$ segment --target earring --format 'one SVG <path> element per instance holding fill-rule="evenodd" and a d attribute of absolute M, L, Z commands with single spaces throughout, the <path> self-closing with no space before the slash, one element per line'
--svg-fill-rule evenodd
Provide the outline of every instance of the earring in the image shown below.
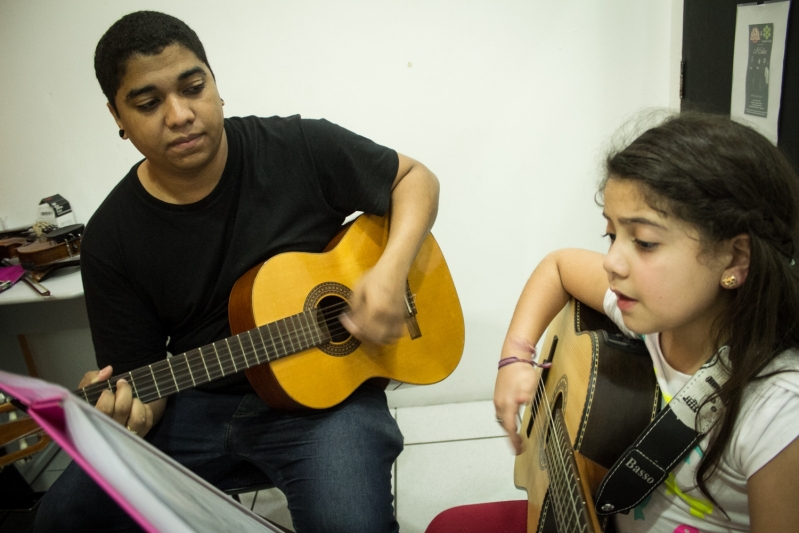
<path fill-rule="evenodd" d="M 119 135 L 121 139 L 124 139 L 125 131 L 122 129 L 119 130 Z"/>
<path fill-rule="evenodd" d="M 727 277 L 722 279 L 721 282 L 724 287 L 730 289 L 735 288 L 738 282 L 737 278 L 733 275 L 731 275 Z"/>
<path fill-rule="evenodd" d="M 221 100 L 221 104 L 223 107 L 225 103 L 224 99 L 220 99 Z"/>

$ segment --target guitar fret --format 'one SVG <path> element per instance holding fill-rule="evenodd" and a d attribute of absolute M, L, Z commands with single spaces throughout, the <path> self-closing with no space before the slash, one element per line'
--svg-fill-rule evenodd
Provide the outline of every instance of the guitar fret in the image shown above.
<path fill-rule="evenodd" d="M 272 322 L 270 326 L 273 331 L 273 336 L 275 336 L 280 343 L 282 350 L 278 350 L 279 358 L 287 355 L 290 353 L 287 348 L 281 331 L 279 325 L 280 321 L 276 321 Z"/>
<path fill-rule="evenodd" d="M 301 332 L 297 327 L 295 323 L 295 314 L 285 318 L 285 326 L 287 330 L 290 339 L 292 343 L 292 348 L 295 353 L 304 350 L 305 348 L 302 341 Z"/>
<path fill-rule="evenodd" d="M 186 362 L 190 377 L 192 381 L 192 386 L 195 387 L 209 381 L 204 374 L 208 373 L 205 359 L 200 348 L 196 348 L 185 353 Z"/>
<path fill-rule="evenodd" d="M 318 309 L 314 309 L 314 319 L 316 328 L 319 333 L 320 337 L 320 343 L 322 344 L 331 340 L 332 336 L 329 329 L 324 312 Z"/>
<path fill-rule="evenodd" d="M 198 350 L 200 355 L 200 358 L 203 364 L 203 366 L 207 375 L 208 381 L 212 380 L 208 367 L 207 367 L 204 355 L 202 353 L 202 348 L 201 346 Z"/>
<path fill-rule="evenodd" d="M 237 371 L 234 359 L 233 360 L 232 349 L 228 341 L 228 339 L 225 339 L 226 344 L 228 349 L 228 355 L 233 364 L 234 369 L 234 373 L 237 372 Z"/>
<path fill-rule="evenodd" d="M 319 326 L 318 319 L 319 313 L 317 309 L 310 309 L 306 315 L 306 319 L 309 325 L 309 329 L 314 337 L 314 345 L 319 346 L 325 343 L 328 339 L 323 337 L 323 332 Z"/>
<path fill-rule="evenodd" d="M 265 356 L 265 361 L 270 361 L 271 359 L 268 348 L 268 346 L 264 340 L 263 335 L 262 329 L 263 328 L 260 327 L 256 328 L 257 333 L 258 332 L 261 343 Z"/>
<path fill-rule="evenodd" d="M 284 319 L 284 324 L 286 328 L 288 336 L 292 345 L 294 353 L 300 352 L 306 348 L 303 344 L 301 336 L 301 333 L 296 326 L 295 321 L 295 315 L 292 315 Z"/>
<path fill-rule="evenodd" d="M 210 347 L 214 349 L 214 357 L 209 357 L 207 362 L 208 364 L 208 369 L 211 373 L 213 377 L 210 379 L 218 379 L 225 376 L 225 371 L 222 367 L 222 360 L 219 356 L 219 352 L 216 348 L 216 342 L 212 342 Z M 214 363 L 214 358 L 216 358 L 216 363 Z"/>
<path fill-rule="evenodd" d="M 148 364 L 151 373 L 154 384 L 156 388 L 156 392 L 159 398 L 161 398 L 162 397 L 160 392 L 156 378 L 152 368 L 152 364 L 150 364 L 149 366 Z"/>
<path fill-rule="evenodd" d="M 189 364 L 188 353 L 188 352 L 184 354 L 184 359 L 192 382 L 192 386 L 196 386 L 196 382 L 194 378 L 193 373 L 191 369 L 191 365 Z"/>
<path fill-rule="evenodd" d="M 272 332 L 272 327 L 271 323 L 264 326 L 269 336 L 274 352 L 274 358 L 269 357 L 271 361 L 273 359 L 278 359 L 280 356 L 280 350 L 279 352 L 276 342 L 275 344 L 274 336 Z"/>
<path fill-rule="evenodd" d="M 132 372 L 128 373 L 131 384 L 133 391 L 134 397 L 139 397 L 139 396 L 136 384 L 134 380 Z"/>
<path fill-rule="evenodd" d="M 264 341 L 261 333 L 260 328 L 256 328 L 250 331 L 251 337 L 253 331 L 257 332 L 260 343 L 255 346 L 255 352 L 256 356 L 257 364 L 260 364 L 269 360 L 268 351 L 267 353 L 266 345 Z M 259 347 L 263 355 L 259 355 L 258 351 Z"/>
<path fill-rule="evenodd" d="M 222 374 L 222 377 L 226 376 L 225 375 L 224 369 L 218 352 L 216 347 L 216 343 L 212 344 L 218 362 L 219 368 Z M 225 339 L 225 343 L 227 344 L 227 339 Z M 228 349 L 229 351 L 229 346 Z"/>
<path fill-rule="evenodd" d="M 275 350 L 275 359 L 281 358 L 287 354 L 280 335 L 276 322 L 270 322 L 266 327 Z"/>
<path fill-rule="evenodd" d="M 255 355 L 256 361 L 256 365 L 258 361 L 257 350 L 257 349 L 253 340 L 252 334 L 250 330 L 249 332 L 248 330 L 247 335 L 253 350 L 253 354 Z M 247 368 L 249 368 L 255 365 L 251 365 L 247 360 L 245 355 L 245 362 L 247 366 Z"/>
<path fill-rule="evenodd" d="M 314 345 L 318 346 L 324 343 L 326 341 L 323 341 L 321 331 L 318 325 L 318 312 L 316 309 L 312 309 L 307 312 L 306 316 L 306 320 L 309 325 L 309 329 L 312 333 L 312 336 L 315 336 L 314 341 Z"/>
<path fill-rule="evenodd" d="M 305 328 L 302 323 L 302 314 L 300 314 L 291 316 L 292 322 L 296 324 L 294 324 L 295 330 L 299 331 L 302 335 L 302 339 L 304 342 L 302 343 L 301 350 L 309 349 L 313 344 L 309 343 Z M 298 335 L 298 341 L 299 339 L 299 333 Z M 296 325 L 299 324 L 299 327 Z"/>
<path fill-rule="evenodd" d="M 150 399 L 152 386 L 147 384 L 152 381 L 152 379 L 146 367 L 134 370 L 130 372 L 131 380 L 133 380 L 135 374 L 137 396 L 143 403 L 147 403 Z"/>
<path fill-rule="evenodd" d="M 179 386 L 176 378 L 174 372 L 173 368 L 171 364 L 171 358 L 167 358 L 166 360 L 168 364 L 172 377 L 173 380 L 175 384 L 175 388 L 179 391 Z"/>
<path fill-rule="evenodd" d="M 232 362 L 234 366 L 234 372 L 238 372 L 238 369 L 236 364 L 234 355 L 233 354 L 231 350 L 230 356 Z M 243 345 L 240 338 L 240 335 L 237 335 L 236 338 L 238 341 L 243 353 Z"/>
<path fill-rule="evenodd" d="M 249 334 L 249 332 L 243 332 L 237 336 L 239 340 L 239 344 L 241 348 L 241 355 L 244 362 L 244 368 L 249 368 L 249 363 L 247 359 L 247 349 L 242 341 L 242 339 L 244 336 Z"/>
<path fill-rule="evenodd" d="M 281 319 L 277 321 L 277 327 L 280 334 L 281 341 L 286 349 L 286 355 L 292 354 L 297 352 L 293 345 L 288 328 L 286 324 L 286 319 Z M 286 339 L 291 344 L 291 348 L 286 347 Z"/>
<path fill-rule="evenodd" d="M 314 337 L 315 329 L 309 317 L 311 311 L 305 311 L 300 315 L 300 319 L 304 324 L 304 328 L 303 328 L 306 332 L 306 338 L 309 338 L 309 348 L 314 346 L 318 346 L 318 340 Z"/>

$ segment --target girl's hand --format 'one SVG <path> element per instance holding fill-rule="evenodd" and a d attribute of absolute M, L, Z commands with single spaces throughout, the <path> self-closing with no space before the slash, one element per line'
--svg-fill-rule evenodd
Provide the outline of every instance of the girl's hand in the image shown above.
<path fill-rule="evenodd" d="M 516 454 L 520 454 L 522 450 L 522 438 L 518 435 L 517 422 L 518 414 L 521 406 L 530 402 L 537 387 L 541 371 L 526 363 L 513 363 L 500 368 L 498 372 L 495 386 L 494 399 L 497 420 L 506 431 Z"/>

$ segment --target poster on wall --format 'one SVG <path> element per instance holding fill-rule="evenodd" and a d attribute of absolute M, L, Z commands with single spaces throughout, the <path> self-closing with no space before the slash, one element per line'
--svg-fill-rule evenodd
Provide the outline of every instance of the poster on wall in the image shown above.
<path fill-rule="evenodd" d="M 789 0 L 761 3 L 738 4 L 737 9 L 733 66 L 733 77 L 731 101 L 731 117 L 754 127 L 776 144 L 778 140 L 778 124 L 782 87 L 783 67 L 788 26 Z"/>

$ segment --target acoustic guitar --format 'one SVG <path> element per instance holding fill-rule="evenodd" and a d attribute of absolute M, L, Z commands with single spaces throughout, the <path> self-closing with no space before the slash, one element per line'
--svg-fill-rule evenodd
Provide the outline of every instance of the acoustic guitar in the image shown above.
<path fill-rule="evenodd" d="M 660 396 L 651 360 L 642 341 L 624 337 L 608 317 L 573 299 L 550 324 L 542 352 L 552 367 L 544 369 L 534 399 L 526 406 L 519 432 L 524 442 L 524 452 L 515 459 L 514 483 L 528 492 L 528 532 L 565 533 L 579 532 L 594 533 L 613 530 L 611 519 L 596 516 L 593 498 L 602 479 L 614 462 L 633 442 L 653 418 L 658 409 Z"/>
<path fill-rule="evenodd" d="M 333 241 L 326 252 L 317 254 L 294 252 L 280 254 L 251 269 L 235 283 L 229 302 L 229 319 L 233 336 L 189 351 L 75 391 L 77 395 L 94 404 L 104 390 L 114 390 L 116 381 L 123 377 L 131 385 L 134 396 L 146 403 L 243 370 L 259 396 L 272 406 L 281 409 L 328 408 L 341 402 L 366 380 L 376 378 L 420 385 L 436 383 L 447 377 L 459 364 L 465 341 L 463 315 L 455 287 L 441 250 L 431 234 L 427 235 L 410 269 L 406 287 L 406 321 L 408 332 L 395 345 L 379 346 L 361 343 L 345 330 L 338 318 L 347 309 L 352 288 L 361 276 L 375 265 L 387 244 L 388 218 L 363 214 Z"/>

